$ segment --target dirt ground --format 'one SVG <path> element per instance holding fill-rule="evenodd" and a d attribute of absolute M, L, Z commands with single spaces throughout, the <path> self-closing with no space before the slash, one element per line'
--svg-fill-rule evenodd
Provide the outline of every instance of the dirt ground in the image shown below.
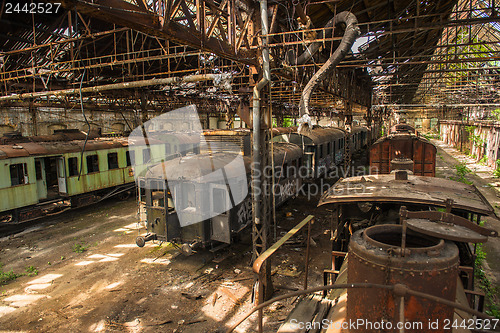
<path fill-rule="evenodd" d="M 215 255 L 207 250 L 186 258 L 173 247 L 151 243 L 140 249 L 134 244 L 137 233 L 136 202 L 132 199 L 126 202 L 109 201 L 99 205 L 65 213 L 53 218 L 41 220 L 37 227 L 19 234 L 0 239 L 0 258 L 4 272 L 12 269 L 16 273 L 26 273 L 26 267 L 33 266 L 39 273 L 35 276 L 22 276 L 0 288 L 0 332 L 222 332 L 250 309 L 254 276 L 250 268 L 251 254 L 250 231 L 240 242 L 221 251 L 229 257 L 219 263 L 213 262 Z M 312 234 L 315 245 L 311 247 L 309 287 L 322 285 L 322 270 L 328 267 L 329 231 L 328 212 L 315 209 L 319 196 L 309 201 L 305 198 L 296 198 L 277 210 L 280 227 L 277 234 L 282 235 L 313 211 L 316 216 Z M 303 288 L 305 253 L 304 241 L 306 228 L 304 232 L 278 252 L 273 263 L 273 282 L 278 295 Z M 266 321 L 269 329 L 278 328 L 297 299 L 289 299 L 274 305 L 266 311 Z M 239 332 L 252 332 L 256 326 L 255 315 L 241 325 Z"/>

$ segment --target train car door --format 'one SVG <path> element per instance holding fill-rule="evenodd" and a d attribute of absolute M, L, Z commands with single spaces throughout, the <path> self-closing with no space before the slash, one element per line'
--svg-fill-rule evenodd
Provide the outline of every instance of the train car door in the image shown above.
<path fill-rule="evenodd" d="M 35 158 L 36 184 L 37 182 L 37 196 L 39 200 L 48 198 L 47 197 L 47 184 L 46 179 L 45 166 L 44 159 L 42 158 Z"/>
<path fill-rule="evenodd" d="M 57 157 L 57 171 L 58 185 L 59 193 L 62 194 L 67 194 L 66 174 L 64 157 Z"/>
<path fill-rule="evenodd" d="M 211 207 L 213 214 L 211 226 L 211 239 L 217 241 L 230 244 L 231 240 L 231 231 L 229 218 L 230 216 L 229 211 L 231 207 L 229 197 L 229 193 L 225 184 L 210 184 L 210 192 Z"/>

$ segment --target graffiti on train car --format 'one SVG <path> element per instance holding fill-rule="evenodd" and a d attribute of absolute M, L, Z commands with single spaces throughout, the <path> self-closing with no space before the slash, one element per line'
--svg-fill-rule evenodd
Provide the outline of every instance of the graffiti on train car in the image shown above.
<path fill-rule="evenodd" d="M 251 197 L 248 197 L 247 199 L 242 202 L 237 212 L 237 220 L 239 225 L 246 225 L 247 223 L 251 223 L 252 219 L 252 206 Z"/>

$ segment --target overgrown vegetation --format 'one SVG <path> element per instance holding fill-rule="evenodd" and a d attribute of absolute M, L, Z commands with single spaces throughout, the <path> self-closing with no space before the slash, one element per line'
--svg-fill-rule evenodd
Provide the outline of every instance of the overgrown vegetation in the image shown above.
<path fill-rule="evenodd" d="M 457 181 L 470 185 L 472 184 L 472 182 L 466 179 L 466 175 L 467 175 L 472 172 L 463 162 L 456 165 L 455 166 L 457 177 L 453 177 L 452 179 L 456 181 Z"/>
<path fill-rule="evenodd" d="M 500 319 L 500 308 L 496 301 L 496 295 L 498 291 L 498 287 L 495 287 L 486 275 L 483 269 L 483 263 L 486 258 L 486 254 L 483 249 L 482 244 L 477 244 L 476 252 L 475 269 L 475 275 L 478 281 L 480 288 L 485 292 L 486 314 L 490 315 Z"/>
<path fill-rule="evenodd" d="M 283 127 L 290 127 L 294 125 L 294 121 L 293 118 L 289 118 L 285 117 L 283 120 Z"/>
<path fill-rule="evenodd" d="M 500 121 L 500 108 L 498 109 L 496 109 L 492 111 L 491 115 L 494 120 Z"/>
<path fill-rule="evenodd" d="M 30 276 L 34 276 L 38 275 L 38 270 L 33 266 L 28 266 L 25 270 L 27 271 L 26 275 Z"/>
<path fill-rule="evenodd" d="M 500 160 L 497 160 L 496 163 L 496 168 L 493 174 L 495 178 L 500 178 Z"/>
<path fill-rule="evenodd" d="M 469 134 L 469 138 L 475 147 L 481 147 L 485 144 L 485 140 L 478 135 L 475 134 L 476 126 L 466 126 L 465 128 L 466 130 Z"/>
<path fill-rule="evenodd" d="M 3 264 L 0 263 L 0 285 L 4 285 L 8 283 L 10 281 L 14 280 L 19 277 L 23 275 L 24 274 L 18 274 L 14 273 L 12 269 L 10 271 L 4 272 L 3 268 Z"/>
<path fill-rule="evenodd" d="M 90 244 L 75 243 L 72 247 L 73 252 L 78 253 L 82 253 L 86 251 L 90 246 Z"/>
<path fill-rule="evenodd" d="M 487 165 L 487 157 L 488 156 L 484 155 L 483 156 L 479 161 L 478 163 L 483 165 Z"/>
<path fill-rule="evenodd" d="M 4 271 L 3 268 L 3 264 L 0 263 L 0 285 L 4 285 L 11 281 L 15 280 L 19 277 L 27 275 L 28 276 L 34 276 L 38 275 L 38 270 L 33 266 L 29 266 L 25 268 L 26 273 L 22 273 L 20 274 L 14 273 L 13 268 L 9 271 Z"/>
<path fill-rule="evenodd" d="M 436 133 L 430 132 L 428 133 L 423 133 L 422 136 L 429 140 L 434 139 L 441 140 L 441 137 L 439 133 Z"/>

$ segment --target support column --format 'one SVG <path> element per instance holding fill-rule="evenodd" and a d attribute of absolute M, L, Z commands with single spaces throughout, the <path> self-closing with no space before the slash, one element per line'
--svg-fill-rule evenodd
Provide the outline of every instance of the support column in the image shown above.
<path fill-rule="evenodd" d="M 260 0 L 260 4 L 262 40 L 262 79 L 253 87 L 252 113 L 253 117 L 252 122 L 253 127 L 252 162 L 252 197 L 253 219 L 252 231 L 253 249 L 253 261 L 264 252 L 270 245 L 270 216 L 269 211 L 271 194 L 270 177 L 263 173 L 268 169 L 269 161 L 268 132 L 269 105 L 269 101 L 262 96 L 270 96 L 264 92 L 270 90 L 268 85 L 271 79 L 270 70 L 268 40 L 268 13 L 267 0 Z M 260 304 L 265 300 L 270 298 L 273 292 L 271 277 L 271 260 L 267 260 L 261 270 L 260 280 L 263 285 L 259 285 L 257 299 Z"/>

